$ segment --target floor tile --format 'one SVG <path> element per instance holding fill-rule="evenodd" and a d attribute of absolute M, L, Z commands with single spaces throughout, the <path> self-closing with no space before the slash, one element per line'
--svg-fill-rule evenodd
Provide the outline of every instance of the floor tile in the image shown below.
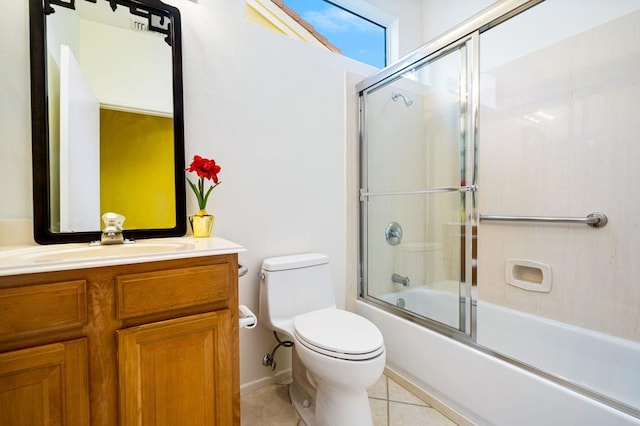
<path fill-rule="evenodd" d="M 393 380 L 383 376 L 368 392 L 374 426 L 456 426 L 453 422 L 421 400 Z M 288 384 L 274 384 L 257 390 L 241 397 L 241 426 L 298 426 L 298 418 L 290 402 L 288 392 Z"/>
<path fill-rule="evenodd" d="M 294 409 L 290 402 L 288 392 L 288 384 L 274 384 L 262 388 L 241 397 L 241 426 L 296 426 L 298 423 L 298 419 Z"/>
<path fill-rule="evenodd" d="M 383 375 L 368 391 L 368 396 L 371 398 L 384 399 L 385 401 L 388 397 L 387 384 L 387 377 Z"/>
<path fill-rule="evenodd" d="M 372 397 L 369 401 L 371 409 L 373 421 L 373 426 L 388 426 L 388 401 L 385 399 L 374 399 Z"/>

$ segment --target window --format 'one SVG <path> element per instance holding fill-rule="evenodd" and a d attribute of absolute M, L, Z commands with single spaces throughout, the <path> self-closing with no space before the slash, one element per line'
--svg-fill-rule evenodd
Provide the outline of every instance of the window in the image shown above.
<path fill-rule="evenodd" d="M 327 39 L 330 44 L 338 48 L 342 54 L 349 57 L 368 64 L 378 68 L 383 68 L 387 63 L 387 30 L 385 26 L 379 24 L 336 3 L 326 0 L 284 0 L 284 5 L 297 13 L 307 23 L 313 26 L 314 31 Z"/>
<path fill-rule="evenodd" d="M 381 68 L 398 59 L 398 19 L 362 0 L 245 0 L 247 21 L 279 33 L 341 54 L 376 67 Z"/>

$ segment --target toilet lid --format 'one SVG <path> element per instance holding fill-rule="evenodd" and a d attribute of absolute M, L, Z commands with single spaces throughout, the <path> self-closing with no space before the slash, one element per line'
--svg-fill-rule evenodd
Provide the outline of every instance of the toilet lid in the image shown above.
<path fill-rule="evenodd" d="M 323 354 L 337 358 L 349 360 L 365 360 L 373 358 L 381 354 L 384 350 L 382 334 L 375 325 L 365 318 L 350 312 L 333 308 L 328 308 L 303 314 L 294 318 L 294 334 L 299 341 L 310 349 Z"/>

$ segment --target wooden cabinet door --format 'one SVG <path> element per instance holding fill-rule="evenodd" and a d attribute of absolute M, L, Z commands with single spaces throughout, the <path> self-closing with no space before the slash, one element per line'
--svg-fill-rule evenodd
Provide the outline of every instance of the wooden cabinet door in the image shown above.
<path fill-rule="evenodd" d="M 0 426 L 89 425 L 89 400 L 88 383 L 87 338 L 72 341 L 52 344 L 0 354 Z"/>
<path fill-rule="evenodd" d="M 118 348 L 120 407 L 120 426 L 145 425 L 233 425 L 233 390 L 232 386 L 233 358 L 231 339 L 232 330 L 230 310 L 219 311 L 148 324 L 118 331 Z"/>

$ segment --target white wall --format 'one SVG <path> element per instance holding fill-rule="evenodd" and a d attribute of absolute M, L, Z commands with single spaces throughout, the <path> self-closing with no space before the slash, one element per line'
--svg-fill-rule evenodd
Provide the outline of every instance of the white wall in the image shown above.
<path fill-rule="evenodd" d="M 392 16 L 397 18 L 397 28 L 393 23 L 388 26 L 388 31 L 397 33 L 397 38 L 392 43 L 397 52 L 392 52 L 392 57 L 386 62 L 391 63 L 413 50 L 424 42 L 422 31 L 423 26 L 422 17 L 422 13 L 425 1 L 430 0 L 367 0 L 368 3 Z M 353 0 L 341 0 L 347 3 Z"/>
<path fill-rule="evenodd" d="M 423 15 L 423 38 L 425 42 L 431 40 L 471 17 L 482 10 L 499 1 L 500 0 L 424 0 Z"/>
<path fill-rule="evenodd" d="M 171 47 L 165 42 L 163 34 L 151 32 L 135 32 L 131 30 L 82 19 L 80 25 L 78 59 L 92 86 L 101 104 L 169 115 L 173 114 L 172 68 Z M 119 48 L 108 47 L 115 45 Z"/>
<path fill-rule="evenodd" d="M 0 126 L 2 137 L 0 145 L 0 219 L 23 219 L 32 217 L 31 167 L 31 133 L 30 126 L 31 120 L 30 89 L 28 1 L 12 0 L 3 5 L 4 10 L 0 17 L 0 55 L 3 64 L 0 68 Z M 1 241 L 8 231 L 0 235 Z"/>
<path fill-rule="evenodd" d="M 217 216 L 215 233 L 245 245 L 249 251 L 239 258 L 249 269 L 249 274 L 240 280 L 240 301 L 258 313 L 259 281 L 255 275 L 265 257 L 312 251 L 327 253 L 332 259 L 334 282 L 339 303 L 344 305 L 345 249 L 344 193 L 345 165 L 345 69 L 366 76 L 371 68 L 246 23 L 243 3 L 220 0 L 200 3 L 179 2 L 183 19 L 183 38 L 186 152 L 188 160 L 193 155 L 213 156 L 222 167 L 220 177 L 223 184 L 212 194 L 208 210 Z M 264 329 L 241 330 L 241 383 L 246 384 L 261 380 L 272 372 L 261 364 L 262 356 L 271 351 L 275 341 L 271 333 Z M 281 349 L 277 355 L 279 371 L 288 367 L 289 349 Z M 196 211 L 194 196 L 188 198 L 188 211 Z"/>
<path fill-rule="evenodd" d="M 374 71 L 371 67 L 246 23 L 244 4 L 240 1 L 216 0 L 198 1 L 175 0 L 168 2 L 180 8 L 182 15 L 184 83 L 186 162 L 195 154 L 214 157 L 222 166 L 222 185 L 216 189 L 209 203 L 209 211 L 217 216 L 215 234 L 244 244 L 248 251 L 240 256 L 240 262 L 249 267 L 250 273 L 240 280 L 240 301 L 253 309 L 258 309 L 258 280 L 255 275 L 263 258 L 295 252 L 316 251 L 327 253 L 332 259 L 334 281 L 340 304 L 344 305 L 346 265 L 346 173 L 353 173 L 356 164 L 346 165 L 346 151 L 353 152 L 356 125 L 354 84 Z M 3 130 L 0 156 L 0 222 L 16 219 L 32 219 L 28 1 L 12 0 L 6 5 L 0 19 L 0 57 L 4 58 L 0 72 L 0 126 Z M 272 349 L 274 341 L 271 332 L 259 328 L 241 331 L 241 383 L 248 384 L 270 376 L 270 370 L 261 365 L 262 355 Z M 280 349 L 278 356 L 279 366 L 287 368 L 287 349 Z M 188 212 L 196 211 L 195 197 L 188 193 Z M 10 226 L 0 226 L 0 242 L 8 237 Z M 403 43 L 416 46 L 422 41 L 417 39 Z"/>
<path fill-rule="evenodd" d="M 582 14 L 574 19 L 572 32 L 561 18 L 554 22 L 552 16 L 562 17 L 562 2 L 544 3 L 481 36 L 481 64 L 491 63 L 482 69 L 480 79 L 492 81 L 481 89 L 480 98 L 494 99 L 491 104 L 481 106 L 479 120 L 479 208 L 484 214 L 570 216 L 581 217 L 593 212 L 604 212 L 610 221 L 602 230 L 576 225 L 553 226 L 501 224 L 481 224 L 478 233 L 478 292 L 481 300 L 630 340 L 640 343 L 640 289 L 636 283 L 640 277 L 640 267 L 637 260 L 640 205 L 637 196 L 640 184 L 635 177 L 640 150 L 636 141 L 640 128 L 640 122 L 635 118 L 640 107 L 640 1 L 635 0 L 614 14 L 611 6 L 595 1 L 581 6 Z M 551 266 L 551 292 L 530 292 L 506 284 L 504 276 L 507 259 L 528 259 Z M 524 57 L 520 49 L 514 49 L 515 59 L 504 41 L 523 40 L 535 33 L 541 22 L 545 22 L 550 39 L 536 37 L 541 49 L 530 48 Z M 485 57 L 503 59 L 485 61 Z"/>

